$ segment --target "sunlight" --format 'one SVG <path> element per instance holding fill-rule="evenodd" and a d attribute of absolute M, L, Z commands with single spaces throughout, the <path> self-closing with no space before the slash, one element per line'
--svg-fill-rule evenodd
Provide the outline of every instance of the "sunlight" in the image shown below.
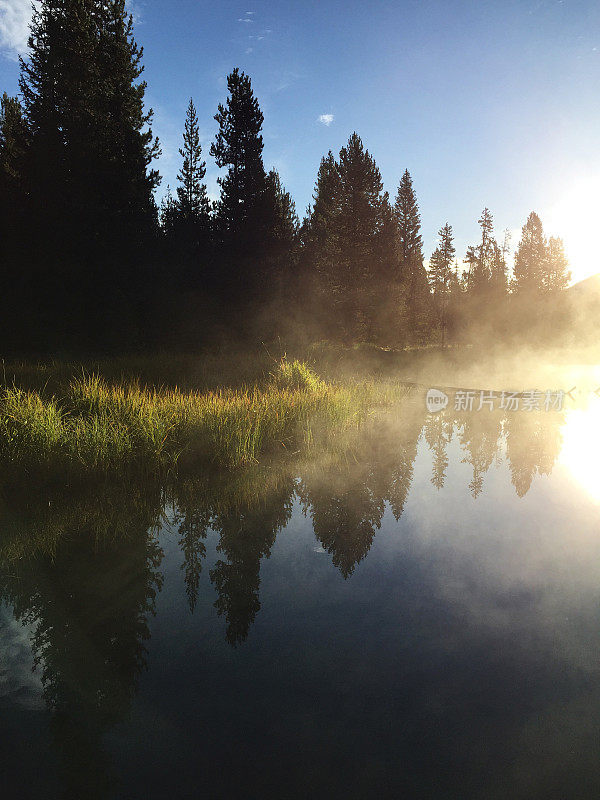
<path fill-rule="evenodd" d="M 563 432 L 564 443 L 560 458 L 560 462 L 567 467 L 573 477 L 596 503 L 600 503 L 600 398 L 594 398 L 586 409 L 576 409 L 569 412 Z"/>
<path fill-rule="evenodd" d="M 600 268 L 597 253 L 597 235 L 598 201 L 600 194 L 600 175 L 592 175 L 573 183 L 562 195 L 560 200 L 543 215 L 545 231 L 548 236 L 560 236 L 563 240 L 572 275 L 572 282 L 576 283 L 599 272 Z"/>

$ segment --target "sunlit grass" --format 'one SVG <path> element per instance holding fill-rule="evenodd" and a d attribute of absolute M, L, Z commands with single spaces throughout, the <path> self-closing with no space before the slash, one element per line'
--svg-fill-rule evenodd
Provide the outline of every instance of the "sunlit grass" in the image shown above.
<path fill-rule="evenodd" d="M 372 407 L 397 401 L 406 391 L 401 384 L 364 382 L 334 384 L 321 380 L 304 362 L 281 359 L 265 384 L 252 387 L 205 392 L 147 388 L 134 381 L 109 383 L 97 374 L 84 374 L 72 380 L 63 395 L 46 396 L 43 391 L 5 388 L 0 396 L 0 457 L 3 461 L 30 467 L 45 467 L 110 472 L 132 467 L 154 470 L 174 469 L 183 460 L 203 460 L 227 467 L 236 467 L 257 461 L 268 452 L 301 450 L 330 440 L 359 425 Z"/>

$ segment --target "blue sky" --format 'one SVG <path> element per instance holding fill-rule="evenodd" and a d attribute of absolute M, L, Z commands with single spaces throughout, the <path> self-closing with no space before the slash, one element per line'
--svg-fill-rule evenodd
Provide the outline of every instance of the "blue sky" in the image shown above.
<path fill-rule="evenodd" d="M 516 246 L 519 230 L 530 210 L 539 211 L 549 233 L 563 235 L 576 277 L 599 271 L 593 257 L 593 241 L 600 212 L 600 2 L 544 0 L 453 2 L 393 2 L 271 1 L 133 0 L 137 41 L 144 46 L 148 103 L 155 109 L 155 132 L 161 137 L 163 186 L 174 184 L 179 162 L 178 149 L 188 98 L 193 95 L 200 119 L 211 195 L 217 193 L 217 171 L 207 151 L 217 125 L 212 118 L 226 94 L 226 74 L 237 65 L 250 75 L 264 114 L 265 163 L 278 169 L 302 216 L 310 200 L 320 159 L 330 148 L 336 153 L 355 129 L 380 166 L 386 188 L 393 196 L 405 167 L 411 172 L 420 202 L 427 255 L 433 249 L 438 228 L 448 221 L 454 226 L 459 256 L 478 237 L 477 220 L 485 204 L 492 210 L 498 231 L 512 229 Z M 21 48 L 29 0 L 0 0 L 0 89 L 15 93 L 18 74 L 15 51 Z"/>

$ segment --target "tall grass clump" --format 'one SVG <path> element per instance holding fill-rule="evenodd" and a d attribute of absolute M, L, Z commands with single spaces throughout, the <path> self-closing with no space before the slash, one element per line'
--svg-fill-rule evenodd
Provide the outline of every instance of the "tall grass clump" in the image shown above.
<path fill-rule="evenodd" d="M 11 460 L 34 461 L 44 461 L 49 459 L 60 451 L 62 441 L 64 437 L 64 414 L 54 399 L 44 400 L 36 393 L 16 388 L 5 390 L 0 402 L 0 448 Z"/>
<path fill-rule="evenodd" d="M 271 377 L 275 386 L 280 389 L 313 391 L 314 392 L 321 391 L 327 386 L 306 363 L 298 360 L 288 361 L 284 356 L 278 363 L 275 371 L 271 373 Z"/>
<path fill-rule="evenodd" d="M 98 374 L 83 374 L 72 380 L 64 394 L 47 397 L 41 392 L 10 388 L 0 393 L 0 460 L 31 466 L 110 473 L 132 468 L 156 472 L 199 460 L 230 467 L 256 462 L 269 452 L 292 452 L 329 442 L 342 432 L 356 427 L 374 405 L 391 403 L 398 396 L 397 387 L 383 389 L 372 384 L 333 385 L 322 380 L 304 362 L 282 359 L 265 385 L 208 392 L 200 392 L 141 387 L 136 380 L 110 384 Z"/>

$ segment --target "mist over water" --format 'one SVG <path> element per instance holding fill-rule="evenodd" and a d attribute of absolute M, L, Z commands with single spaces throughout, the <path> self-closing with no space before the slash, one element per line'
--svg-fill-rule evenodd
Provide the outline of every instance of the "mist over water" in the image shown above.
<path fill-rule="evenodd" d="M 5 645 L 0 677 L 5 774 L 11 797 L 31 796 L 43 788 L 46 797 L 193 797 L 200 789 L 210 797 L 308 796 L 362 797 L 404 792 L 413 797 L 583 797 L 598 792 L 596 732 L 600 702 L 599 644 L 600 572 L 598 449 L 600 403 L 592 390 L 597 372 L 574 365 L 553 388 L 566 387 L 575 376 L 581 388 L 558 410 L 489 410 L 455 411 L 453 394 L 445 412 L 428 414 L 424 388 L 416 389 L 393 412 L 378 415 L 344 448 L 291 463 L 266 463 L 240 472 L 200 474 L 166 484 L 98 485 L 60 494 L 50 487 L 32 495 L 26 484 L 4 499 L 0 520 L 1 597 L 0 638 Z M 39 769 L 23 774 L 23 758 L 35 759 Z M 502 388 L 499 374 L 484 385 Z"/>

